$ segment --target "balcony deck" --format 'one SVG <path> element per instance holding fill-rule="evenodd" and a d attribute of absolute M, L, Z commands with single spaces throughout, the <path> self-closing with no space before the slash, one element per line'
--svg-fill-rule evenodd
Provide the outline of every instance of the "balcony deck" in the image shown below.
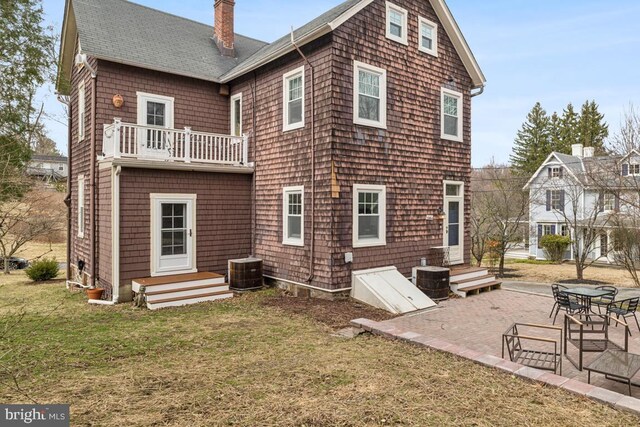
<path fill-rule="evenodd" d="M 103 152 L 100 160 L 136 167 L 224 171 L 249 173 L 253 172 L 253 165 L 248 162 L 248 137 L 217 134 L 193 131 L 188 127 L 181 129 L 162 128 L 121 122 L 117 117 L 113 123 L 104 126 L 103 139 Z"/>

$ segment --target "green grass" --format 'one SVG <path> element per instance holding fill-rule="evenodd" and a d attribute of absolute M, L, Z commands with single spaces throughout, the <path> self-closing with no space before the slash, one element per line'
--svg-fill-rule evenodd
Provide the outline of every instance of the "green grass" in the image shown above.
<path fill-rule="evenodd" d="M 0 402 L 71 403 L 72 425 L 129 426 L 199 426 L 222 425 L 254 426 L 477 425 L 637 425 L 638 418 L 552 388 L 533 384 L 450 355 L 368 335 L 349 340 L 332 336 L 329 328 L 305 316 L 292 314 L 266 305 L 272 290 L 219 302 L 150 312 L 125 303 L 114 307 L 88 305 L 83 294 L 66 292 L 63 282 L 31 285 L 17 272 L 0 288 L 0 334 L 9 331 L 0 342 Z M 17 377 L 21 391 L 15 388 L 8 373 Z"/>

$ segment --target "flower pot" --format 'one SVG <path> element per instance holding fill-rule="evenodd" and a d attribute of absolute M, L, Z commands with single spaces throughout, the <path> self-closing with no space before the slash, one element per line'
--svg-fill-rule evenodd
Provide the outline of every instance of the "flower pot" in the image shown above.
<path fill-rule="evenodd" d="M 95 288 L 93 289 L 86 289 L 86 293 L 89 299 L 96 300 L 100 300 L 103 292 L 104 292 L 104 288 Z"/>

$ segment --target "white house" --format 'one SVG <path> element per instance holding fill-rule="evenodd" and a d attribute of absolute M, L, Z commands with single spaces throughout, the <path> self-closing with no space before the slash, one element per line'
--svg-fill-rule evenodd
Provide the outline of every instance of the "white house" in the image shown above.
<path fill-rule="evenodd" d="M 59 180 L 66 179 L 68 174 L 68 157 L 51 155 L 33 155 L 31 160 L 27 168 L 27 173 L 30 175 L 40 177 L 47 180 Z"/>
<path fill-rule="evenodd" d="M 640 177 L 640 153 L 634 150 L 624 156 L 594 156 L 594 149 L 577 144 L 572 146 L 572 155 L 552 152 L 523 188 L 530 192 L 530 208 L 529 221 L 530 225 L 529 256 L 538 259 L 545 259 L 545 254 L 539 243 L 542 236 L 549 234 L 566 235 L 571 237 L 581 250 L 586 240 L 592 241 L 589 258 L 604 262 L 612 262 L 611 252 L 614 247 L 611 235 L 613 214 L 630 212 L 631 206 L 637 206 Z M 570 249 L 565 255 L 565 259 L 573 259 L 573 254 Z M 596 233 L 595 239 L 587 238 L 587 233 Z"/>

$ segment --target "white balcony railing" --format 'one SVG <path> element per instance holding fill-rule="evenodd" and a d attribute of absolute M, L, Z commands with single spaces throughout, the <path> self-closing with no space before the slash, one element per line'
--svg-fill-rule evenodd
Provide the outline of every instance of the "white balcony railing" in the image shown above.
<path fill-rule="evenodd" d="M 113 123 L 104 126 L 103 143 L 103 152 L 104 158 L 132 158 L 140 160 L 154 160 L 190 163 L 206 163 L 236 165 L 248 165 L 248 140 L 247 136 L 240 137 L 192 131 L 189 127 L 180 130 L 125 123 L 116 117 Z"/>

